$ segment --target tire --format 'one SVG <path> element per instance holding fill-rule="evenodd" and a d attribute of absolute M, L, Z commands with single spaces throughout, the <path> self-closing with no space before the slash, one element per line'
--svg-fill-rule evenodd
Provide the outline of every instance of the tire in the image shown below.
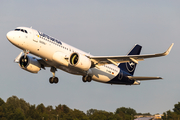
<path fill-rule="evenodd" d="M 56 76 L 53 81 L 54 81 L 55 84 L 57 84 L 59 80 L 58 79 Z"/>
<path fill-rule="evenodd" d="M 54 82 L 53 78 L 51 77 L 50 76 L 49 81 L 52 85 Z"/>
<path fill-rule="evenodd" d="M 86 82 L 87 81 L 87 77 L 85 76 L 83 76 L 82 79 L 83 82 Z"/>
<path fill-rule="evenodd" d="M 88 76 L 87 79 L 88 82 L 91 82 L 92 78 L 91 76 Z"/>

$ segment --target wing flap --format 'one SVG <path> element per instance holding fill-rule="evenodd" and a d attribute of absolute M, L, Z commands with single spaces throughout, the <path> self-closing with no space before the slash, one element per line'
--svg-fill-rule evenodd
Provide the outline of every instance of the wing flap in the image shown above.
<path fill-rule="evenodd" d="M 162 79 L 164 78 L 158 77 L 149 77 L 135 76 L 126 76 L 130 79 L 133 80 L 137 80 L 141 81 L 146 80 L 153 80 Z"/>

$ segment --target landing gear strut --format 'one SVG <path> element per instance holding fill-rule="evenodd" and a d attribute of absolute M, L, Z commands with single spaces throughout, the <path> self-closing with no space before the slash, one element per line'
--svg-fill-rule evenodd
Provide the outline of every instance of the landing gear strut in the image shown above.
<path fill-rule="evenodd" d="M 91 76 L 85 75 L 87 76 L 83 76 L 82 79 L 83 82 L 91 82 L 92 78 Z"/>
<path fill-rule="evenodd" d="M 29 55 L 29 52 L 31 51 L 27 50 L 22 51 L 24 52 L 24 57 L 25 59 L 28 53 Z"/>
<path fill-rule="evenodd" d="M 54 76 L 49 78 L 49 82 L 52 84 L 55 83 L 55 84 L 59 82 L 57 81 L 59 81 L 57 77 L 55 77 L 55 71 L 56 71 L 58 70 L 54 67 L 51 67 L 50 71 L 51 71 L 53 75 Z"/>

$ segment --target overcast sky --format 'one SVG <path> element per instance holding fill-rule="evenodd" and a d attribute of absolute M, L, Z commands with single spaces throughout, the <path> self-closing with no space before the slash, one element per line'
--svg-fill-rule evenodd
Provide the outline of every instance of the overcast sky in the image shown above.
<path fill-rule="evenodd" d="M 76 108 L 85 112 L 91 108 L 113 112 L 120 107 L 130 107 L 134 109 L 138 112 L 155 114 L 156 113 L 162 113 L 175 107 L 173 106 L 180 101 L 180 97 L 179 93 L 180 89 L 180 82 L 179 75 L 180 59 L 179 55 L 180 47 L 180 1 L 176 0 L 127 0 L 60 0 L 51 0 L 47 1 L 39 0 L 31 0 L 27 1 L 21 0 L 1 0 L 0 9 L 0 53 L 1 57 L 0 62 L 0 98 L 6 101 L 10 97 L 13 95 L 23 99 L 31 104 L 38 104 L 42 103 L 46 106 L 50 105 L 57 106 L 60 104 L 65 104 L 72 109 Z M 93 55 L 124 55 L 137 43 L 143 46 L 142 54 L 160 53 L 165 51 L 172 43 L 175 43 L 170 54 L 164 57 L 148 59 L 139 63 L 135 72 L 134 76 L 159 76 L 164 78 L 163 80 L 151 81 L 144 81 L 138 86 L 129 86 L 104 84 L 92 81 L 91 83 L 82 83 L 82 77 L 69 74 L 60 70 L 55 74 L 60 80 L 58 84 L 50 85 L 49 79 L 52 75 L 49 68 L 42 70 L 37 74 L 33 74 L 23 70 L 17 64 L 13 62 L 14 58 L 22 51 L 14 46 L 7 40 L 6 35 L 7 32 L 14 29 L 19 26 L 31 27 L 58 39 Z"/>

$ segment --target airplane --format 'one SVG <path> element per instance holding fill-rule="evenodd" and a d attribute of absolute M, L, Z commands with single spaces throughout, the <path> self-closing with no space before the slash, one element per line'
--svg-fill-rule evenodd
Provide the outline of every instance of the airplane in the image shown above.
<path fill-rule="evenodd" d="M 41 69 L 45 69 L 46 67 L 50 67 L 50 71 L 52 72 L 53 76 L 48 79 L 51 84 L 58 83 L 59 79 L 55 76 L 55 72 L 59 69 L 74 75 L 82 75 L 82 82 L 90 82 L 93 80 L 97 82 L 105 83 L 109 84 L 126 85 L 140 85 L 140 82 L 144 80 L 148 80 L 163 79 L 160 77 L 153 77 L 133 76 L 136 66 L 140 60 L 141 61 L 147 58 L 159 57 L 168 55 L 173 47 L 174 43 L 172 43 L 170 47 L 164 53 L 140 55 L 141 50 L 142 46 L 136 44 L 130 51 L 127 55 L 119 56 L 94 56 L 67 44 L 59 40 L 44 33 L 31 28 L 25 27 L 18 27 L 13 30 L 8 32 L 6 36 L 9 41 L 15 46 L 23 50 L 15 59 L 14 61 L 19 64 L 20 68 L 32 73 L 38 73 Z M 39 58 L 32 57 L 33 54 Z M 32 55 L 28 55 L 30 52 Z"/>

